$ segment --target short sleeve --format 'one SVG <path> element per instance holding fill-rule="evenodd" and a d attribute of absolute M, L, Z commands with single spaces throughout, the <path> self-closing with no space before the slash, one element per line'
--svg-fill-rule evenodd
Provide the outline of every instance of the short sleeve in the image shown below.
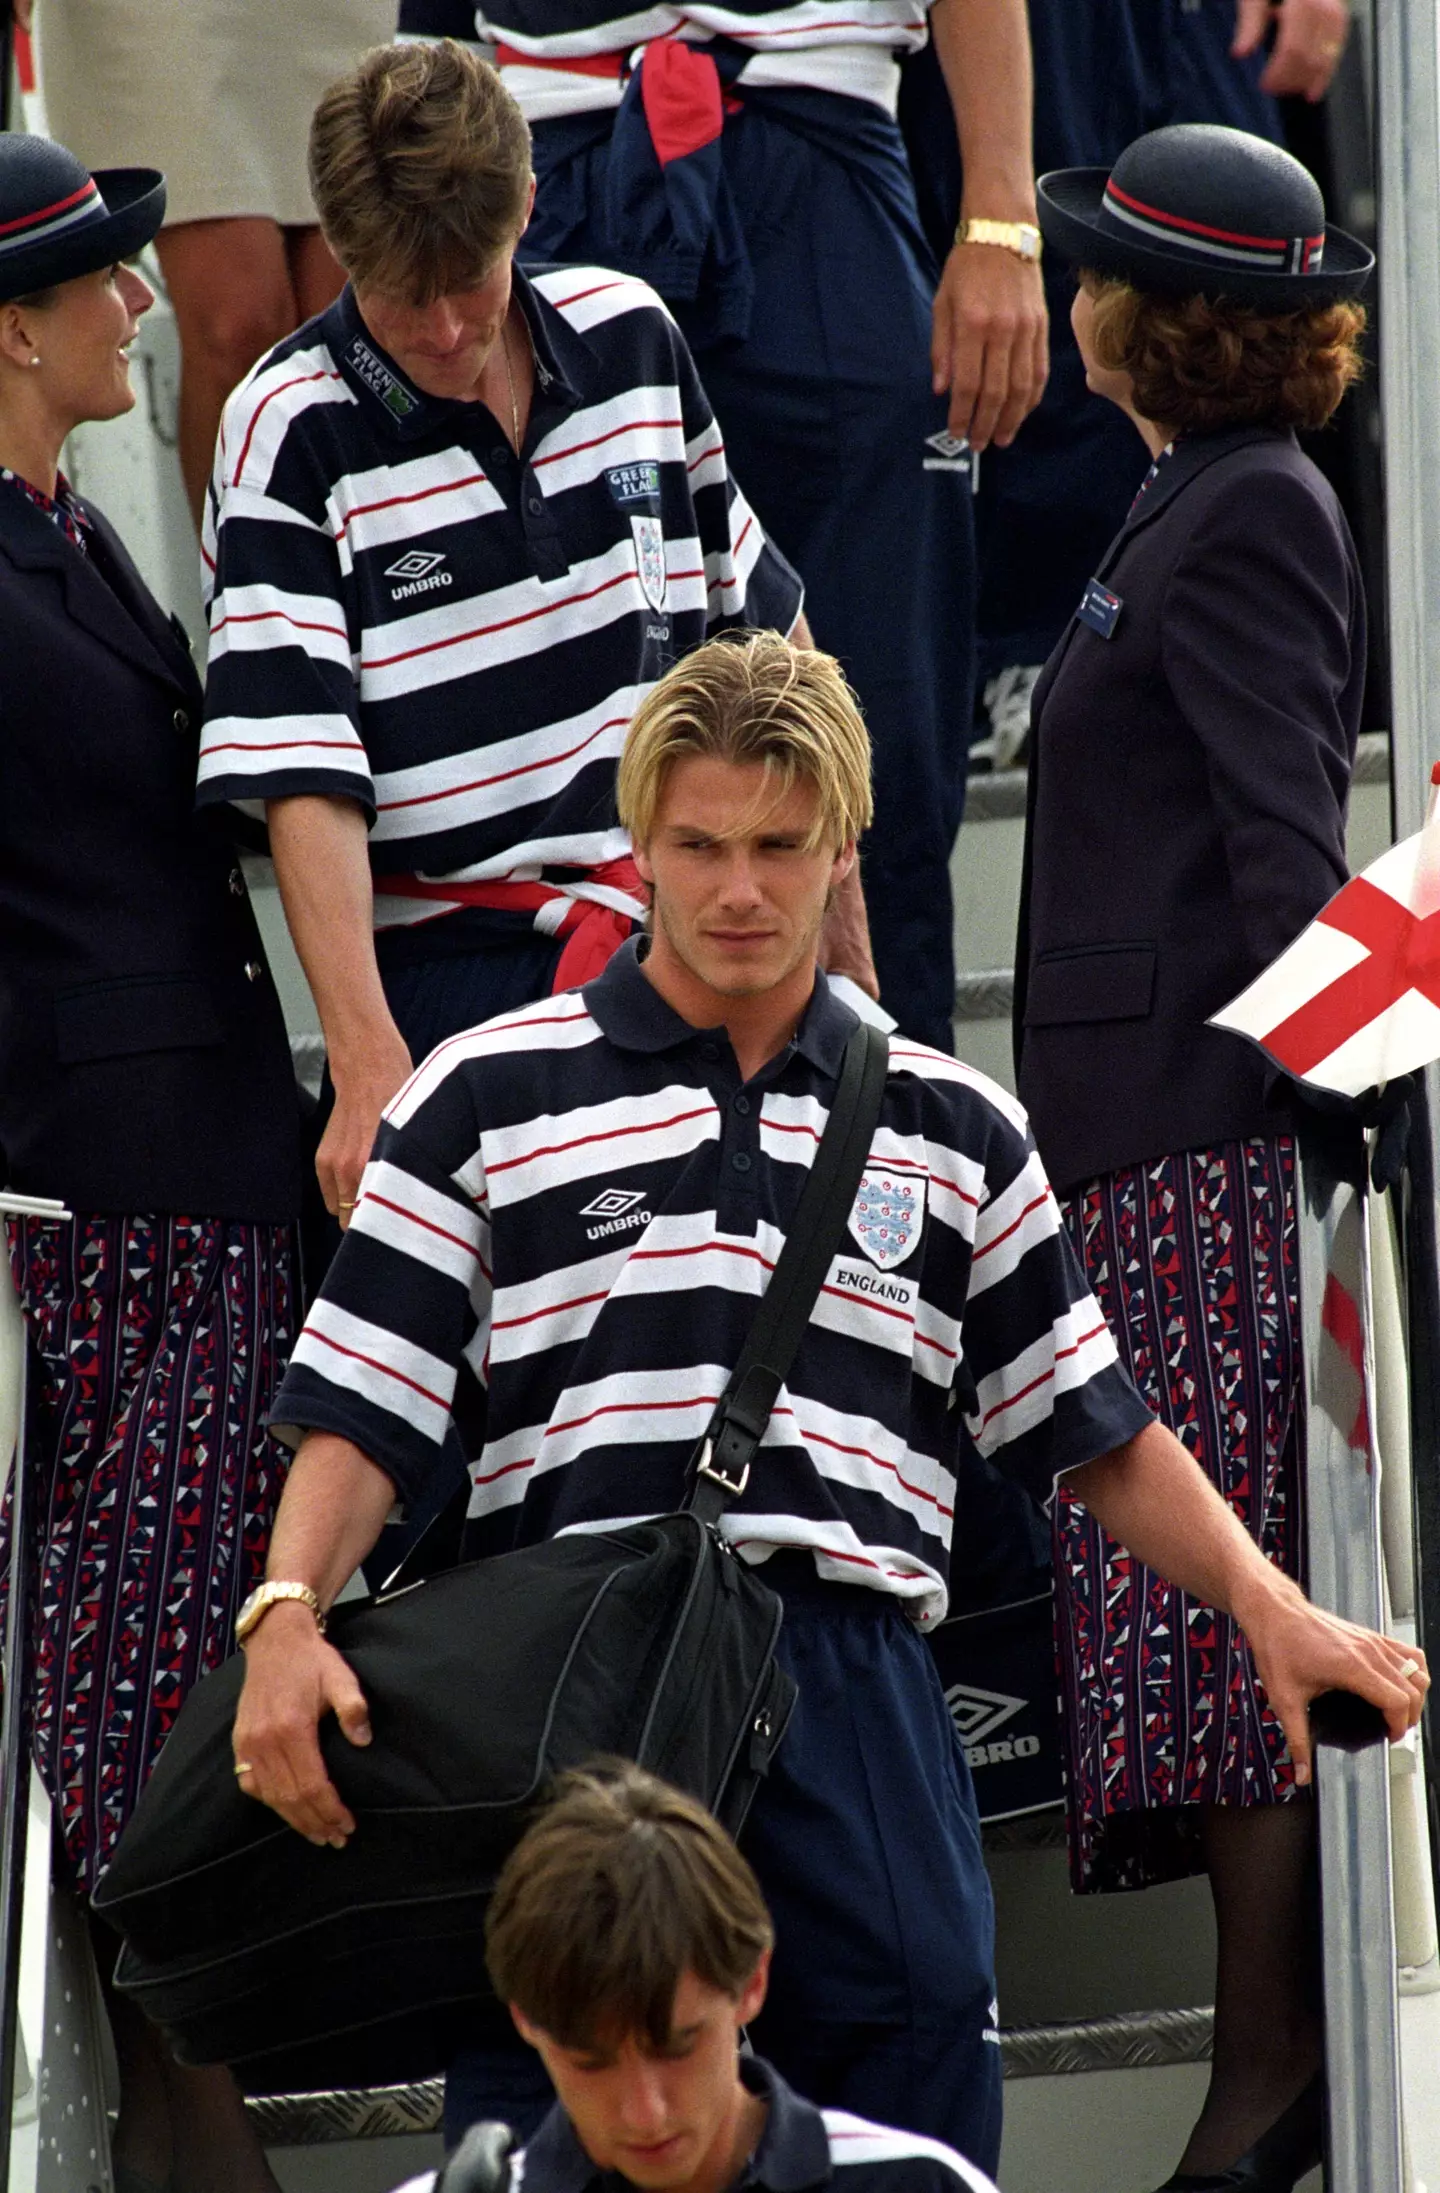
<path fill-rule="evenodd" d="M 437 1488 L 447 1469 L 443 1456 L 452 1417 L 470 1454 L 482 1444 L 491 1301 L 490 1224 L 483 1176 L 464 1091 L 451 1078 L 401 1127 L 386 1119 L 365 1172 L 350 1225 L 305 1323 L 271 1414 L 277 1429 L 331 1431 L 351 1441 L 391 1478 L 402 1501 L 411 1503 Z"/>
<path fill-rule="evenodd" d="M 230 801 L 253 814 L 266 799 L 313 793 L 350 797 L 374 820 L 375 790 L 359 726 L 359 703 L 340 549 L 329 522 L 323 481 L 298 455 L 309 413 L 296 399 L 326 397 L 339 377 L 325 365 L 302 355 L 271 363 L 237 391 L 227 406 L 209 494 L 202 546 L 210 627 L 198 792 L 200 806 Z"/>
<path fill-rule="evenodd" d="M 804 590 L 798 575 L 764 531 L 728 466 L 724 442 L 686 345 L 676 333 L 676 375 L 680 391 L 687 463 L 707 586 L 707 627 L 711 636 L 728 628 L 767 629 L 789 634 L 803 608 Z"/>
<path fill-rule="evenodd" d="M 1119 1360 L 1114 1338 L 1078 1264 L 1035 1144 L 1027 1131 L 996 1115 L 987 1149 L 963 1323 L 960 1395 L 967 1427 L 980 1452 L 1043 1504 L 1050 1502 L 1058 1478 L 1126 1442 L 1153 1420 Z"/>

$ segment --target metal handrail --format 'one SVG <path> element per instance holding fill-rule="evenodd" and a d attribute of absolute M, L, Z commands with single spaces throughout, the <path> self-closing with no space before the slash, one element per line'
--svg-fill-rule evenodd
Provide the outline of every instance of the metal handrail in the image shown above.
<path fill-rule="evenodd" d="M 1431 491 L 1440 465 L 1440 419 L 1432 400 L 1440 365 L 1440 243 L 1433 214 L 1440 201 L 1440 61 L 1434 0 L 1373 0 L 1379 280 L 1383 335 L 1380 358 L 1388 589 L 1388 634 L 1392 697 L 1391 792 L 1395 836 L 1408 837 L 1423 826 L 1432 760 L 1440 751 L 1440 633 L 1432 606 L 1440 576 L 1440 502 Z M 1406 1288 L 1410 1329 L 1413 1484 L 1417 1546 L 1417 1627 L 1420 1644 L 1440 1652 L 1440 1483 L 1433 1468 L 1440 1444 L 1440 1069 L 1430 1067 L 1415 1111 L 1405 1223 Z M 1432 1853 L 1440 1893 L 1440 1705 L 1428 1701 L 1423 1726 Z"/>
<path fill-rule="evenodd" d="M 21 1344 L 18 1357 L 16 1426 L 11 1485 L 9 1592 L 4 1650 L 3 1710 L 0 1714 L 0 2193 L 9 2193 L 15 2074 L 20 2047 L 19 2016 L 20 1965 L 29 1800 L 28 1719 L 31 1612 L 34 1584 L 31 1558 L 30 1485 L 26 1458 L 28 1346 Z M 0 1215 L 69 1216 L 61 1202 L 0 1192 Z M 0 1272 L 0 1285 L 9 1285 L 8 1275 Z"/>
<path fill-rule="evenodd" d="M 1402 2193 L 1404 2178 L 1388 1759 L 1383 1741 L 1352 1751 L 1324 1742 L 1316 1748 L 1316 1796 L 1320 1850 L 1328 2108 L 1328 2193 Z M 1384 1626 L 1378 1481 L 1371 1438 L 1367 1340 L 1368 1271 L 1363 1187 L 1338 1177 L 1324 1158 L 1302 1148 L 1299 1169 L 1299 1255 L 1305 1398 L 1305 1483 L 1310 1593 L 1320 1606 L 1371 1628 Z"/>

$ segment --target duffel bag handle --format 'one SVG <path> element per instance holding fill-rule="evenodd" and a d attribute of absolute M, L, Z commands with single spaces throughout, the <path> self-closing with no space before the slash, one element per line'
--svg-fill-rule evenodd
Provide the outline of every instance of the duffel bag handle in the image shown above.
<path fill-rule="evenodd" d="M 866 1164 L 882 1104 L 889 1059 L 888 1037 L 881 1029 L 862 1021 L 849 1039 L 828 1120 L 778 1260 L 726 1389 L 691 1460 L 692 1490 L 685 1506 L 705 1523 L 714 1523 L 733 1499 L 741 1496 L 781 1387 L 788 1376 L 832 1260 L 841 1243 Z"/>

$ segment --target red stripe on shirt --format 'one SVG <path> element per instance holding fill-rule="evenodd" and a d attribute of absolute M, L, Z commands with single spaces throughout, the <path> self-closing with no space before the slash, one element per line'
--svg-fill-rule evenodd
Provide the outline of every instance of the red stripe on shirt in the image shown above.
<path fill-rule="evenodd" d="M 994 1417 L 1013 1407 L 1055 1376 L 1055 1366 L 1053 1365 L 1013 1395 L 995 1404 L 981 1420 L 981 1431 L 985 1429 Z M 1107 1331 L 1107 1327 L 1102 1319 L 1101 1324 L 1082 1335 L 1073 1345 L 1056 1351 L 1055 1364 L 1078 1353 L 1081 1348 Z"/>
<path fill-rule="evenodd" d="M 442 1409 L 449 1409 L 449 1402 L 406 1375 L 380 1360 L 336 1341 L 317 1327 L 310 1325 L 307 1329 L 307 1337 L 320 1342 L 340 1355 L 373 1368 L 392 1380 L 404 1385 Z"/>
<path fill-rule="evenodd" d="M 652 1124 L 647 1122 L 583 1136 L 559 1145 L 541 1147 L 508 1160 L 502 1160 L 487 1167 L 487 1174 L 492 1178 L 505 1170 L 569 1152 L 574 1149 L 640 1134 L 657 1133 L 697 1118 L 718 1116 L 712 1103 Z"/>

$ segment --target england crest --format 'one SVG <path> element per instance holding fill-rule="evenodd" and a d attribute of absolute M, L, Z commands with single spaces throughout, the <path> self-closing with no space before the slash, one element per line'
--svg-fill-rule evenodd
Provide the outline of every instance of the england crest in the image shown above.
<path fill-rule="evenodd" d="M 657 516 L 632 514 L 631 521 L 635 544 L 638 574 L 643 591 L 650 606 L 657 612 L 664 611 L 667 602 L 668 582 L 665 541 L 661 519 Z"/>
<path fill-rule="evenodd" d="M 898 1266 L 917 1244 L 924 1216 L 924 1179 L 876 1168 L 865 1171 L 848 1223 L 849 1230 L 872 1263 L 884 1270 Z"/>

